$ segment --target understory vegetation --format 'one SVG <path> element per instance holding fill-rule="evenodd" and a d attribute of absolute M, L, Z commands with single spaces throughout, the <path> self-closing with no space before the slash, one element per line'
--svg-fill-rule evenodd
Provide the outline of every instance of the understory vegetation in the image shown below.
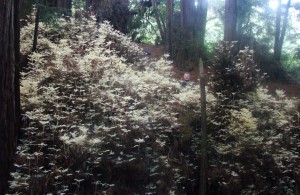
<path fill-rule="evenodd" d="M 32 53 L 31 48 L 33 37 L 34 23 L 30 21 L 21 29 L 21 53 L 29 57 L 29 65 L 22 73 L 21 85 L 22 123 L 21 135 L 10 183 L 10 193 L 29 194 L 196 194 L 199 188 L 200 164 L 200 138 L 201 134 L 200 91 L 198 83 L 183 87 L 173 74 L 171 62 L 166 54 L 157 60 L 145 56 L 140 48 L 128 37 L 113 29 L 108 22 L 97 24 L 95 16 L 77 19 L 58 19 L 55 27 L 40 23 L 37 51 Z M 273 96 L 259 83 L 264 76 L 253 61 L 253 52 L 247 48 L 238 52 L 234 52 L 235 46 L 225 42 L 219 44 L 215 50 L 215 56 L 210 65 L 209 84 L 206 89 L 209 138 L 208 169 L 208 194 L 296 194 L 300 192 L 299 119 L 299 99 L 286 97 L 284 91 L 278 90 Z"/>

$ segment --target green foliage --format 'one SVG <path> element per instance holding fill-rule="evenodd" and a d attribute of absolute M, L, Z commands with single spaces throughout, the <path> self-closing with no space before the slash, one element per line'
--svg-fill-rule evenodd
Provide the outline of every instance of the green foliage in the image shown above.
<path fill-rule="evenodd" d="M 283 54 L 282 59 L 282 63 L 283 67 L 287 72 L 290 76 L 292 78 L 299 82 L 300 80 L 300 57 L 299 53 L 300 53 L 299 51 L 292 54 Z"/>
<path fill-rule="evenodd" d="M 46 23 L 51 24 L 59 17 L 61 17 L 61 12 L 55 7 L 51 6 L 48 4 L 44 4 L 37 2 L 39 1 L 28 0 L 24 0 L 22 3 L 22 8 L 21 19 L 23 19 L 23 20 L 28 17 L 31 17 L 32 20 L 34 17 L 33 15 L 35 11 L 39 8 L 40 10 L 40 20 Z"/>
<path fill-rule="evenodd" d="M 160 36 L 158 27 L 157 22 L 155 18 L 156 17 L 155 12 L 158 14 L 162 23 L 165 23 L 165 3 L 163 2 L 157 1 L 158 6 L 157 4 L 156 10 L 152 5 L 152 3 L 149 4 L 149 6 L 144 5 L 141 1 L 135 0 L 136 1 L 131 1 L 130 11 L 134 14 L 130 22 L 128 28 L 132 37 L 134 41 L 153 45 L 154 44 L 161 44 L 162 38 Z"/>
<path fill-rule="evenodd" d="M 84 0 L 72 0 L 72 5 L 73 9 L 77 10 L 81 10 L 81 9 L 85 8 L 86 4 L 85 6 L 86 1 Z"/>

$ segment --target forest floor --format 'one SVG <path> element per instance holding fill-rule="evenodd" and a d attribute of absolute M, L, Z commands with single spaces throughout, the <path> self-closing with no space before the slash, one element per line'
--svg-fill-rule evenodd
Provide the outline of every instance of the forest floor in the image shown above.
<path fill-rule="evenodd" d="M 285 91 L 285 92 L 288 97 L 300 97 L 300 83 L 295 81 L 287 81 L 285 82 L 272 80 L 268 80 L 263 82 L 262 85 L 268 88 L 271 93 L 271 94 L 275 94 L 276 89 L 277 90 L 281 90 Z M 140 44 L 144 51 L 150 51 L 152 55 L 149 55 L 150 58 L 157 59 L 159 58 L 167 52 L 164 51 L 166 51 L 164 47 L 162 46 Z M 178 79 L 178 80 L 182 80 L 183 75 L 185 71 L 184 71 L 179 68 L 174 63 L 173 66 L 174 77 Z M 197 65 L 193 70 L 194 71 L 189 72 L 191 76 L 191 80 L 194 82 L 198 82 L 199 74 L 199 69 Z M 208 73 L 207 69 L 205 67 L 205 72 Z"/>

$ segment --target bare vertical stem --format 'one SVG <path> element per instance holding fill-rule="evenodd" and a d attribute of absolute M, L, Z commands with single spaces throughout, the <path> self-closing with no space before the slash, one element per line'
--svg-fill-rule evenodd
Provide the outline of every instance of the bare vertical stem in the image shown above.
<path fill-rule="evenodd" d="M 205 84 L 205 79 L 204 75 L 203 62 L 201 58 L 200 58 L 199 62 L 200 78 L 200 83 L 201 103 L 201 159 L 200 178 L 200 185 L 199 194 L 202 195 L 206 195 L 207 171 L 207 135 L 206 116 L 206 103 Z"/>

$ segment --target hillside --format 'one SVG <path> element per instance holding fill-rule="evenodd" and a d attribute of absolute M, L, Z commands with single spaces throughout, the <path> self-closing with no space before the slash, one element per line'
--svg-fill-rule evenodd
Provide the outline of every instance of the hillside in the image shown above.
<path fill-rule="evenodd" d="M 142 53 L 146 46 L 141 48 L 127 37 L 115 30 L 106 22 L 97 25 L 94 17 L 88 19 L 76 20 L 72 18 L 68 21 L 60 19 L 56 28 L 41 23 L 37 53 L 30 53 L 30 47 L 33 34 L 34 24 L 30 23 L 21 30 L 21 52 L 29 57 L 29 67 L 23 71 L 21 84 L 22 118 L 22 131 L 10 184 L 10 193 L 31 194 L 196 194 L 198 190 L 201 128 L 200 95 L 196 72 L 192 74 L 193 84 L 186 87 L 181 86 L 180 80 L 182 73 L 172 66 L 172 62 L 167 60 L 168 55 L 161 55 L 161 51 L 154 50 L 150 57 Z M 224 81 L 215 68 L 207 90 L 207 104 L 209 135 L 208 194 L 294 194 L 300 191 L 299 122 L 299 99 L 287 97 L 282 90 L 276 90 L 273 96 L 253 78 L 248 76 L 247 63 L 239 63 L 234 73 L 240 75 L 241 83 L 238 89 L 230 86 L 219 91 L 218 85 L 223 87 Z M 238 57 L 247 59 L 247 49 Z M 211 67 L 218 67 L 216 58 Z"/>

